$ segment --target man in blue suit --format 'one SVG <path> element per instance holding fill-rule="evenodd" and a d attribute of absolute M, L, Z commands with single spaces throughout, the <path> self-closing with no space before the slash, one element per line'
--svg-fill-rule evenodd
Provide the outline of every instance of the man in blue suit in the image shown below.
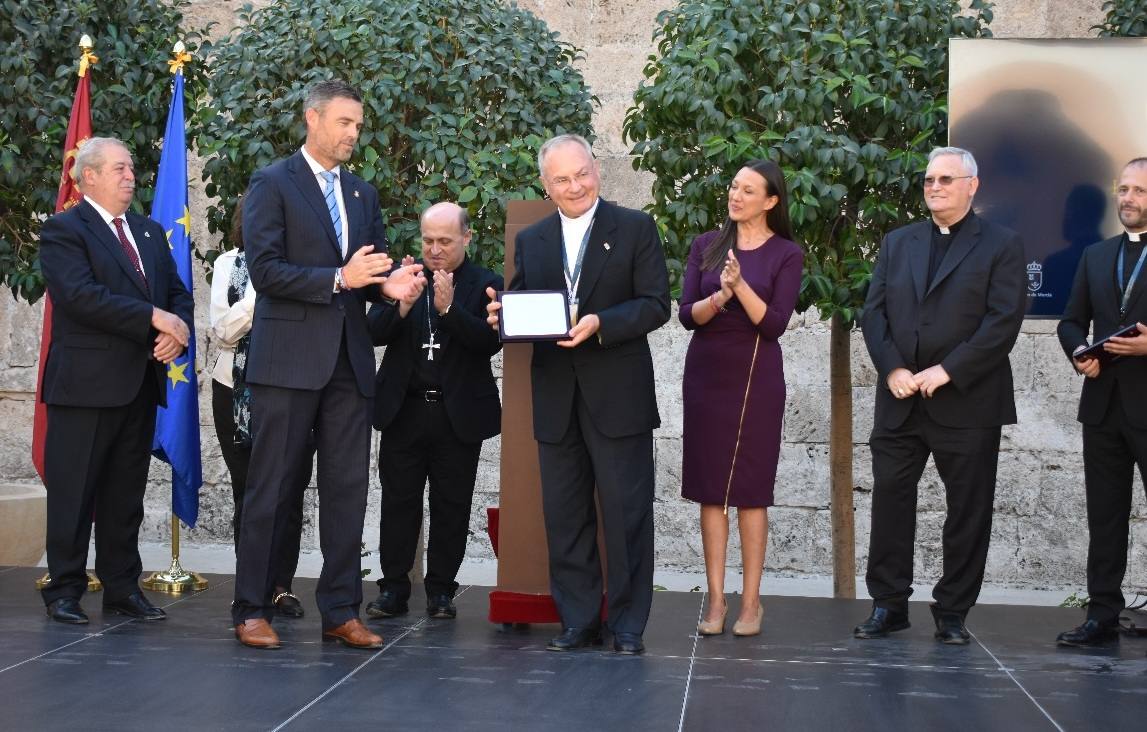
<path fill-rule="evenodd" d="M 319 529 L 324 563 L 315 593 L 325 640 L 336 640 L 355 648 L 378 648 L 383 642 L 358 619 L 361 601 L 360 550 L 368 483 L 371 399 L 374 393 L 374 355 L 365 315 L 365 302 L 405 296 L 420 266 L 405 267 L 387 276 L 390 266 L 377 192 L 372 186 L 340 167 L 352 154 L 364 117 L 358 91 L 341 81 L 324 81 L 309 88 L 305 103 L 307 138 L 300 151 L 253 174 L 244 201 L 244 240 L 251 280 L 257 293 L 247 369 L 252 399 L 253 447 L 238 550 L 233 619 L 239 642 L 255 648 L 278 648 L 279 638 L 268 622 L 274 614 L 272 565 L 278 553 L 298 461 L 292 458 L 307 450 L 308 435 L 315 432 L 320 503 Z"/>
<path fill-rule="evenodd" d="M 47 492 L 47 558 L 51 581 L 42 591 L 49 617 L 60 622 L 82 624 L 89 622 L 78 601 L 87 587 L 86 564 L 94 514 L 97 520 L 95 570 L 105 588 L 103 611 L 151 621 L 166 617 L 141 592 L 137 583 L 142 567 L 137 544 L 158 405 L 166 405 L 166 367 L 187 348 L 194 302 L 179 277 L 161 226 L 145 217 L 128 211 L 135 189 L 133 161 L 125 145 L 115 138 L 88 139 L 78 150 L 72 175 L 84 197 L 83 202 L 43 222 L 39 257 L 52 304 L 52 340 L 44 369 L 42 397 L 48 411 L 44 475 Z"/>

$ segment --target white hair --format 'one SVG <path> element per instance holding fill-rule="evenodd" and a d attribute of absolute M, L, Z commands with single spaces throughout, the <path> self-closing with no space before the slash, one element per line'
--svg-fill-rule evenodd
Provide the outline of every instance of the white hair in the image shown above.
<path fill-rule="evenodd" d="M 82 182 L 82 171 L 89 168 L 98 171 L 102 168 L 105 161 L 105 149 L 110 146 L 118 146 L 128 151 L 127 147 L 120 139 L 109 137 L 92 137 L 82 143 L 78 148 L 73 166 L 70 171 L 73 181 L 78 184 Z"/>
<path fill-rule="evenodd" d="M 930 153 L 928 157 L 929 164 L 938 157 L 951 155 L 960 157 L 963 167 L 969 176 L 976 177 L 978 173 L 978 167 L 975 159 L 971 152 L 965 149 L 957 147 L 948 146 L 934 148 Z"/>
<path fill-rule="evenodd" d="M 559 147 L 566 144 L 576 144 L 581 146 L 592 161 L 593 157 L 592 148 L 588 141 L 582 136 L 575 134 L 562 134 L 549 139 L 543 144 L 539 150 L 537 160 L 539 173 L 544 175 L 544 162 L 549 153 L 555 148 Z"/>

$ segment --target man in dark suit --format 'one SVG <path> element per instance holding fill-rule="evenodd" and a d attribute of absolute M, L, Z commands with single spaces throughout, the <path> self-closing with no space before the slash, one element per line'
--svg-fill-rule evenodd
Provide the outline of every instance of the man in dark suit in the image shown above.
<path fill-rule="evenodd" d="M 521 231 L 516 239 L 511 290 L 564 290 L 569 293 L 574 324 L 566 341 L 534 343 L 531 371 L 534 431 L 538 445 L 552 594 L 565 629 L 547 645 L 550 650 L 563 651 L 601 643 L 600 615 L 603 585 L 596 539 L 595 486 L 602 517 L 607 566 L 607 620 L 618 653 L 635 654 L 644 650 L 642 637 L 652 601 L 654 467 L 651 431 L 660 424 L 654 389 L 654 374 L 647 334 L 666 322 L 670 313 L 668 278 L 662 247 L 654 222 L 649 215 L 600 200 L 600 173 L 588 142 L 577 135 L 562 135 L 545 142 L 539 153 L 540 180 L 560 211 Z M 490 303 L 488 321 L 496 328 L 499 303 Z"/>
<path fill-rule="evenodd" d="M 39 258 L 52 305 L 52 340 L 44 369 L 42 397 L 49 411 L 45 450 L 45 481 L 47 492 L 47 560 L 51 582 L 41 591 L 50 617 L 63 623 L 89 622 L 78 601 L 87 587 L 86 564 L 94 514 L 97 520 L 95 570 L 105 588 L 103 610 L 143 620 L 163 620 L 166 614 L 144 596 L 137 585 L 142 566 L 137 544 L 158 405 L 166 403 L 166 366 L 183 353 L 188 344 L 194 303 L 179 277 L 162 226 L 129 210 L 135 187 L 133 161 L 124 143 L 112 138 L 92 138 L 79 148 L 72 174 L 85 200 L 43 222 Z"/>
<path fill-rule="evenodd" d="M 979 183 L 973 155 L 959 148 L 937 148 L 931 152 L 924 180 L 925 201 L 932 217 L 889 232 L 882 243 L 862 316 L 863 337 L 878 374 L 873 431 L 870 440 L 873 469 L 872 513 L 867 585 L 874 602 L 871 616 L 853 630 L 856 638 L 876 638 L 909 627 L 908 601 L 912 588 L 918 482 L 931 453 L 946 490 L 947 514 L 943 530 L 943 574 L 933 591 L 936 638 L 945 644 L 968 644 L 965 616 L 977 599 L 982 583 L 990 537 L 1001 426 L 1017 422 L 1009 357 L 1022 323 L 1027 286 L 1021 238 L 1014 232 L 977 217 L 970 207 Z"/>
<path fill-rule="evenodd" d="M 1137 158 L 1125 165 L 1117 188 L 1118 214 L 1126 233 L 1089 246 L 1082 255 L 1058 334 L 1062 347 L 1077 370 L 1085 376 L 1077 419 L 1082 423 L 1085 488 L 1089 537 L 1087 564 L 1088 603 L 1085 623 L 1058 636 L 1057 644 L 1068 646 L 1095 646 L 1118 638 L 1118 619 L 1125 606 L 1121 587 L 1127 564 L 1129 521 L 1136 464 L 1142 478 L 1147 470 L 1147 417 L 1141 408 L 1147 401 L 1147 300 L 1143 295 L 1147 282 L 1142 279 L 1147 250 L 1147 158 Z M 1096 341 L 1134 324 L 1139 332 L 1132 337 L 1113 337 L 1103 347 L 1112 360 L 1074 357 L 1088 346 L 1089 327 Z"/>
<path fill-rule="evenodd" d="M 502 290 L 503 278 L 471 261 L 466 254 L 472 235 L 466 210 L 446 201 L 429 207 L 420 217 L 423 262 L 433 279 L 419 294 L 394 304 L 378 303 L 367 314 L 375 346 L 387 346 L 376 382 L 373 425 L 381 431 L 378 465 L 381 488 L 380 560 L 383 576 L 378 599 L 366 607 L 370 617 L 391 617 L 407 613 L 411 586 L 408 575 L 414 565 L 419 530 L 423 520 L 423 492 L 429 478 L 429 523 L 425 585 L 428 616 L 441 619 L 455 618 L 456 576 L 465 554 L 474 486 L 482 442 L 500 432 L 501 406 L 489 360 L 502 348 L 498 336 L 486 326 L 487 288 Z"/>
<path fill-rule="evenodd" d="M 319 531 L 324 563 L 315 593 L 325 640 L 336 640 L 355 648 L 378 648 L 383 639 L 365 628 L 358 616 L 362 597 L 360 549 L 368 483 L 370 427 L 369 411 L 374 389 L 374 357 L 365 316 L 365 301 L 405 295 L 415 266 L 385 277 L 390 268 L 377 192 L 367 183 L 340 167 L 352 154 L 363 120 L 361 99 L 355 90 L 339 80 L 312 85 L 305 101 L 307 136 L 301 151 L 254 173 L 244 200 L 244 240 L 251 280 L 257 292 L 246 376 L 251 389 L 253 442 L 248 485 L 243 508 L 232 615 L 239 642 L 257 648 L 278 648 L 279 638 L 268 622 L 274 614 L 272 568 L 280 548 L 298 461 L 293 458 L 308 450 L 308 436 L 315 435 L 320 503 Z"/>

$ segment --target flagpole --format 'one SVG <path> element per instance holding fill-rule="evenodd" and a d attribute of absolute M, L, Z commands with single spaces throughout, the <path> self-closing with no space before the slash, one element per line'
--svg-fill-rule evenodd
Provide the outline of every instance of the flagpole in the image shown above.
<path fill-rule="evenodd" d="M 172 525 L 171 529 L 172 561 L 170 566 L 166 571 L 153 573 L 140 583 L 147 590 L 175 593 L 205 590 L 209 585 L 209 581 L 197 573 L 188 571 L 181 566 L 179 552 L 180 522 L 177 516 L 173 513 L 171 519 Z"/>
<path fill-rule="evenodd" d="M 171 542 L 172 560 L 168 570 L 153 573 L 140 583 L 145 589 L 173 593 L 205 590 L 210 583 L 198 573 L 185 570 L 180 563 L 180 520 L 173 507 L 171 521 Z M 177 41 L 173 48 L 174 57 L 169 63 L 170 71 L 180 83 L 183 65 L 191 60 L 191 55 L 185 52 L 183 41 Z M 181 141 L 183 115 L 181 94 L 177 100 L 173 94 L 172 110 L 169 116 L 169 126 L 176 119 L 179 123 Z M 172 464 L 172 484 L 174 492 L 177 482 L 174 461 L 170 453 L 166 453 L 166 460 Z M 165 134 L 164 142 L 166 158 L 166 147 L 173 142 L 169 134 Z M 190 219 L 185 207 L 181 206 L 184 210 L 185 225 L 189 227 Z M 160 198 L 160 176 L 157 176 L 157 203 Z M 184 173 L 181 183 L 186 194 L 186 174 Z M 175 225 L 167 221 L 159 221 L 166 228 Z M 195 460 L 198 460 L 198 441 L 196 440 Z M 160 173 L 164 173 L 164 164 L 161 159 Z M 152 219 L 156 218 L 157 205 L 153 210 Z M 191 349 L 188 358 L 193 358 L 194 353 Z M 194 371 L 194 363 L 190 362 L 190 368 Z M 196 521 L 193 514 L 189 521 Z M 186 156 L 185 146 L 181 153 Z M 190 291 L 190 282 L 185 282 Z M 192 377 L 191 384 L 196 383 Z"/>
<path fill-rule="evenodd" d="M 99 60 L 92 52 L 93 44 L 89 35 L 83 34 L 79 42 L 80 56 L 77 72 L 79 79 L 65 142 L 64 162 L 57 202 L 56 213 L 61 212 L 79 200 L 76 190 L 69 182 L 68 161 L 74 154 L 73 146 L 78 146 L 80 139 L 73 139 L 84 133 L 80 128 L 86 128 L 86 135 L 90 137 L 90 94 L 84 85 L 88 69 Z M 44 367 L 47 359 L 47 349 L 46 342 L 50 341 L 51 325 L 51 300 L 45 293 L 45 304 L 43 330 L 38 368 L 36 409 L 33 432 L 33 461 L 39 476 L 44 477 L 43 446 L 46 435 L 46 409 L 39 397 Z M 104 588 L 97 576 L 88 570 L 87 592 L 99 592 Z M 47 572 L 34 583 L 37 590 L 43 590 L 52 580 Z M 76 109 L 82 97 L 83 120 L 76 113 Z"/>

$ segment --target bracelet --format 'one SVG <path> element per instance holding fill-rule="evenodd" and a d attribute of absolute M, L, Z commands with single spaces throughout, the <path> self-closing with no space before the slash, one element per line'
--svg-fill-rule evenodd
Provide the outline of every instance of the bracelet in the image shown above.
<path fill-rule="evenodd" d="M 708 299 L 710 304 L 713 308 L 715 313 L 725 312 L 725 307 L 718 305 L 715 300 L 717 293 L 715 292 L 710 295 Z"/>

